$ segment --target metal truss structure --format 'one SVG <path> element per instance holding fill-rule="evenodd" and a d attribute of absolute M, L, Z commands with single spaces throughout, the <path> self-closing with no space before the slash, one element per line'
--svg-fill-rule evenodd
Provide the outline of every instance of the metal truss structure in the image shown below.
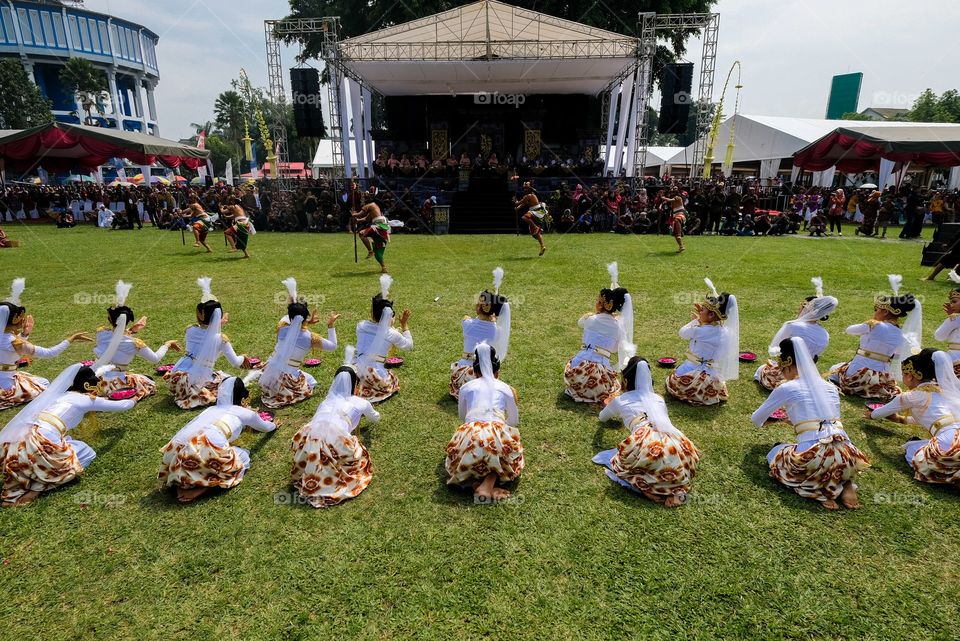
<path fill-rule="evenodd" d="M 370 61 L 398 61 L 421 60 L 429 61 L 474 60 L 489 58 L 527 60 L 612 58 L 633 57 L 636 53 L 636 39 L 625 39 L 616 40 L 571 40 L 546 42 L 530 41 L 471 41 L 410 43 L 396 42 L 354 43 L 345 40 L 340 48 L 344 59 Z"/>

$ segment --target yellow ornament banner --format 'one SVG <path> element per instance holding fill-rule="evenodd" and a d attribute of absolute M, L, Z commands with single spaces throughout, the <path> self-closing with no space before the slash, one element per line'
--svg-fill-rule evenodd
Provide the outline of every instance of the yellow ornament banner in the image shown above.
<path fill-rule="evenodd" d="M 524 148 L 524 152 L 527 157 L 532 159 L 538 157 L 541 152 L 541 130 L 537 129 L 525 129 Z"/>
<path fill-rule="evenodd" d="M 444 129 L 433 129 L 431 132 L 431 143 L 432 161 L 447 159 L 449 146 L 448 130 Z"/>

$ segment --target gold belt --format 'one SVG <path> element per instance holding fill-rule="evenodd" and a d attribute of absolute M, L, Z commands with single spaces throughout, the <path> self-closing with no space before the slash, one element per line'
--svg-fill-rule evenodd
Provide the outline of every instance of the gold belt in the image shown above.
<path fill-rule="evenodd" d="M 39 421 L 45 422 L 55 427 L 63 438 L 69 430 L 61 418 L 49 412 L 40 412 L 37 417 Z"/>
<path fill-rule="evenodd" d="M 583 344 L 582 347 L 584 349 L 592 350 L 603 357 L 610 358 L 612 354 L 612 352 L 603 348 L 586 344 Z"/>
<path fill-rule="evenodd" d="M 956 351 L 960 351 L 960 343 L 952 342 L 948 344 L 948 349 L 951 350 Z"/>
<path fill-rule="evenodd" d="M 0 371 L 15 371 L 18 367 L 16 363 L 12 364 L 0 364 Z"/>
<path fill-rule="evenodd" d="M 301 367 L 302 363 L 302 361 L 293 359 L 291 359 L 287 361 L 287 366 L 297 368 Z"/>
<path fill-rule="evenodd" d="M 221 430 L 228 441 L 229 441 L 233 434 L 233 429 L 226 423 L 221 419 L 219 419 L 212 422 L 212 426 L 217 428 Z"/>
<path fill-rule="evenodd" d="M 892 360 L 892 356 L 860 348 L 856 353 L 861 356 L 880 362 L 888 363 Z"/>
<path fill-rule="evenodd" d="M 935 435 L 941 429 L 947 426 L 957 423 L 957 419 L 954 415 L 950 414 L 943 417 L 932 423 L 929 429 L 931 434 Z"/>
<path fill-rule="evenodd" d="M 830 419 L 826 420 L 812 420 L 802 421 L 794 425 L 795 432 L 797 435 L 812 431 L 817 431 L 825 424 L 831 424 L 831 425 L 842 429 L 842 424 L 839 419 Z"/>
<path fill-rule="evenodd" d="M 649 419 L 646 413 L 640 413 L 632 419 L 630 421 L 627 425 L 627 430 L 633 431 L 636 424 L 643 422 L 649 422 Z"/>
<path fill-rule="evenodd" d="M 476 358 L 476 354 L 472 352 L 463 352 L 462 357 L 462 359 L 474 361 Z"/>
<path fill-rule="evenodd" d="M 705 365 L 709 367 L 713 367 L 714 360 L 707 360 L 697 356 L 691 352 L 687 352 L 686 359 L 690 362 L 696 364 Z"/>

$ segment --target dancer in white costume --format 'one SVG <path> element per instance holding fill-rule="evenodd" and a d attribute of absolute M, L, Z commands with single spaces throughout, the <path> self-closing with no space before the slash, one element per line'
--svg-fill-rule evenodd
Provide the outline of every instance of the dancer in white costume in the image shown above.
<path fill-rule="evenodd" d="M 282 281 L 287 289 L 289 302 L 286 315 L 280 321 L 277 328 L 277 342 L 259 380 L 262 393 L 262 401 L 265 407 L 275 409 L 288 406 L 309 398 L 313 393 L 316 382 L 313 376 L 301 370 L 305 356 L 312 350 L 333 351 L 337 349 L 337 339 L 335 324 L 340 314 L 331 313 L 327 321 L 327 338 L 306 329 L 320 321 L 315 310 L 312 314 L 303 299 L 298 298 L 296 280 L 291 277 Z"/>
<path fill-rule="evenodd" d="M 360 378 L 360 386 L 359 395 L 373 403 L 381 402 L 396 394 L 400 388 L 399 378 L 384 366 L 391 346 L 403 350 L 413 349 L 413 340 L 407 325 L 411 312 L 405 309 L 399 317 L 400 331 L 394 328 L 393 301 L 389 300 L 389 291 L 393 278 L 384 273 L 380 278 L 381 292 L 372 299 L 371 320 L 360 321 L 357 326 L 357 345 L 354 365 Z"/>
<path fill-rule="evenodd" d="M 451 365 L 450 395 L 457 399 L 461 385 L 475 378 L 474 370 L 476 345 L 485 341 L 494 348 L 502 365 L 506 357 L 509 343 L 511 318 L 509 301 L 506 296 L 500 295 L 500 288 L 505 273 L 501 267 L 493 269 L 494 283 L 494 292 L 484 290 L 478 297 L 475 318 L 465 317 L 462 322 L 463 340 L 463 351 L 460 359 Z"/>
<path fill-rule="evenodd" d="M 755 371 L 755 379 L 764 389 L 771 390 L 783 382 L 779 367 L 774 360 L 779 354 L 779 345 L 784 339 L 796 336 L 803 338 L 815 364 L 829 344 L 829 333 L 820 323 L 825 322 L 838 306 L 837 298 L 823 295 L 823 282 L 819 276 L 811 279 L 815 287 L 816 295 L 807 297 L 801 306 L 796 318 L 783 324 L 771 343 L 769 348 L 770 360 Z"/>

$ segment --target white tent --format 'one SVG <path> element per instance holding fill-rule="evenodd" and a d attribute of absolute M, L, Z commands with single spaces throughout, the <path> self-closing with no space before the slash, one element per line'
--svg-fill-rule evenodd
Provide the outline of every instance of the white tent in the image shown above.
<path fill-rule="evenodd" d="M 326 138 L 320 140 L 313 160 L 310 164 L 313 178 L 318 178 L 323 171 L 334 167 L 333 156 L 333 140 Z M 352 158 L 357 158 L 356 140 L 351 138 L 349 142 L 350 153 Z"/>

